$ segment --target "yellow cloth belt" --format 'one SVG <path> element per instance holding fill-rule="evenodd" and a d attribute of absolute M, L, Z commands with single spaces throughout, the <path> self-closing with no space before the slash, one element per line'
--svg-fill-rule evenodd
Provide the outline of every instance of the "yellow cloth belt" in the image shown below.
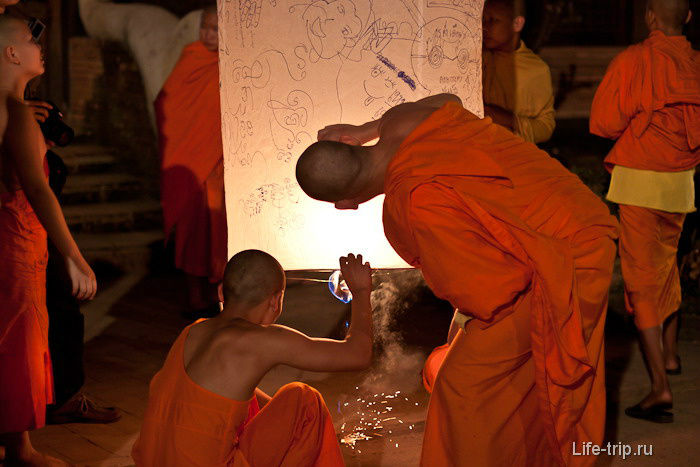
<path fill-rule="evenodd" d="M 694 178 L 695 169 L 679 172 L 661 172 L 636 169 L 617 165 L 613 168 L 610 186 L 606 199 L 614 203 L 655 209 L 673 213 L 687 213 L 695 211 L 694 198 Z"/>

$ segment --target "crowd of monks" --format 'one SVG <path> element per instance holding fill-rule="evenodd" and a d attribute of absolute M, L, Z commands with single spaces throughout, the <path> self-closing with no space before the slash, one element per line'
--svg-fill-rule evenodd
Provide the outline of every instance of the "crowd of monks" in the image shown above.
<path fill-rule="evenodd" d="M 575 455 L 584 443 L 602 445 L 605 422 L 604 327 L 614 261 L 619 248 L 628 311 L 633 314 L 650 372 L 651 390 L 643 400 L 625 410 L 630 417 L 661 423 L 674 420 L 668 375 L 681 373 L 677 339 L 680 280 L 675 256 L 685 214 L 694 210 L 693 172 L 700 161 L 700 57 L 681 34 L 691 15 L 687 0 L 649 0 L 645 19 L 650 31 L 648 39 L 623 51 L 611 64 L 592 104 L 590 132 L 617 141 L 604 162 L 612 177 L 607 199 L 619 205 L 619 223 L 605 204 L 574 175 L 534 144 L 549 139 L 555 126 L 550 70 L 519 38 L 525 21 L 520 1 L 487 0 L 484 12 L 484 119 L 466 110 L 457 96 L 444 93 L 394 107 L 377 120 L 358 125 L 338 124 L 325 127 L 297 161 L 295 177 L 309 197 L 350 210 L 384 193 L 384 231 L 392 247 L 406 262 L 419 269 L 435 295 L 450 302 L 456 311 L 446 342 L 427 359 L 422 378 L 431 394 L 420 461 L 425 466 L 472 465 L 593 465 L 596 457 Z M 330 414 L 320 393 L 302 382 L 285 385 L 271 397 L 256 386 L 279 363 L 304 370 L 330 372 L 365 369 L 372 363 L 371 266 L 358 254 L 339 258 L 339 267 L 353 296 L 350 327 L 344 340 L 314 338 L 275 322 L 281 313 L 286 280 L 283 265 L 264 251 L 245 250 L 227 261 L 215 10 L 209 7 L 202 15 L 200 40 L 186 47 L 155 103 L 162 161 L 162 198 L 166 234 L 174 236 L 176 263 L 189 277 L 191 318 L 203 318 L 184 328 L 150 385 L 148 405 L 132 454 L 137 466 L 344 465 Z M 44 426 L 46 406 L 53 398 L 45 297 L 46 242 L 49 237 L 65 260 L 74 296 L 85 301 L 96 293 L 95 276 L 77 248 L 46 179 L 44 139 L 23 94 L 28 81 L 44 72 L 41 49 L 25 22 L 0 15 L 0 334 L 0 440 L 6 465 L 56 465 L 61 462 L 34 451 L 27 432 Z M 0 9 L 14 1 L 0 0 Z"/>

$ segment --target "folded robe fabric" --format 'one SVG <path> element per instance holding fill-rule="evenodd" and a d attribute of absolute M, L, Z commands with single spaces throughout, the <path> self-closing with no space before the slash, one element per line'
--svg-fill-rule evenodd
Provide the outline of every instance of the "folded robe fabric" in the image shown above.
<path fill-rule="evenodd" d="M 628 312 L 633 313 L 637 329 L 647 329 L 659 326 L 673 313 L 678 310 L 681 303 L 681 286 L 677 258 L 677 250 L 686 214 L 671 213 L 635 206 L 619 205 L 619 212 L 621 227 L 619 250 L 622 272 L 625 285 L 625 301 Z"/>
<path fill-rule="evenodd" d="M 425 363 L 421 374 L 424 387 L 429 393 L 432 393 L 433 386 L 438 372 L 442 364 L 449 349 L 449 344 L 445 344 L 435 348 L 428 356 Z"/>
<path fill-rule="evenodd" d="M 631 46 L 617 56 L 610 65 L 596 93 L 591 110 L 590 129 L 593 134 L 617 140 L 616 144 L 604 161 L 609 170 L 614 165 L 654 171 L 680 171 L 692 169 L 700 163 L 700 52 L 694 51 L 685 36 L 667 36 L 655 30 L 643 43 Z"/>
<path fill-rule="evenodd" d="M 161 160 L 161 198 L 166 236 L 175 229 L 175 234 L 185 238 L 175 239 L 181 253 L 176 258 L 178 267 L 193 275 L 209 277 L 212 282 L 221 282 L 226 260 L 226 231 L 225 210 L 223 206 L 223 170 L 217 168 L 223 161 L 218 64 L 218 53 L 207 50 L 201 42 L 197 41 L 185 47 L 179 60 L 163 86 L 155 102 Z M 187 245 L 190 254 L 183 254 L 183 245 Z M 187 238 L 196 234 L 196 241 Z M 196 232 L 197 228 L 203 230 L 204 234 Z"/>
<path fill-rule="evenodd" d="M 226 398 L 197 385 L 185 372 L 184 347 L 190 325 L 180 335 L 173 345 L 162 368 L 154 377 L 150 384 L 148 405 L 139 436 L 131 452 L 137 466 L 207 467 L 228 466 L 234 467 L 279 465 L 284 466 L 344 466 L 330 415 L 321 396 L 317 391 L 302 383 L 292 383 L 282 387 L 260 411 L 255 397 L 248 401 L 238 401 Z"/>
<path fill-rule="evenodd" d="M 618 225 L 605 206 L 581 181 L 545 153 L 487 119 L 479 119 L 456 103 L 448 103 L 420 124 L 401 145 L 388 168 L 385 182 L 384 225 L 386 236 L 396 251 L 410 264 L 421 269 L 428 285 L 438 297 L 448 300 L 459 311 L 473 317 L 451 347 L 435 381 L 429 409 L 421 463 L 425 465 L 495 465 L 508 462 L 523 465 L 591 464 L 593 459 L 572 458 L 572 441 L 602 442 L 605 414 L 603 331 Z M 474 349 L 473 343 L 483 343 L 482 350 Z M 473 348 L 468 352 L 458 350 L 462 345 Z"/>
<path fill-rule="evenodd" d="M 46 233 L 22 190 L 0 194 L 0 258 L 2 262 L 0 269 L 0 433 L 19 432 L 40 428 L 45 425 L 46 405 L 53 402 L 53 386 L 52 371 L 48 345 L 48 316 L 46 306 L 46 284 L 47 246 Z"/>

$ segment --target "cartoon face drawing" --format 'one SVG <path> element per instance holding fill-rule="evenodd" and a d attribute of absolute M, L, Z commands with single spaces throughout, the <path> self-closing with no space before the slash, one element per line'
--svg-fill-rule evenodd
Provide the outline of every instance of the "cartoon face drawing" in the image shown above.
<path fill-rule="evenodd" d="M 314 0 L 305 10 L 302 17 L 306 22 L 307 34 L 314 52 L 320 58 L 329 59 L 354 46 L 359 38 L 362 28 L 362 21 L 357 14 L 355 3 L 351 0 Z"/>

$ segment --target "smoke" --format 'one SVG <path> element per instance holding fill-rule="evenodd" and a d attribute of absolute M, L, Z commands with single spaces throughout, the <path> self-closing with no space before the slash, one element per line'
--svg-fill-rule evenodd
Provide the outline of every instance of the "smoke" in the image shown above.
<path fill-rule="evenodd" d="M 375 393 L 399 391 L 408 392 L 413 392 L 417 390 L 421 383 L 420 373 L 426 357 L 423 352 L 411 349 L 406 346 L 398 330 L 397 319 L 406 308 L 416 301 L 416 292 L 424 282 L 419 270 L 407 270 L 388 273 L 380 284 L 373 291 L 371 296 L 373 311 L 376 362 L 360 386 L 364 390 Z"/>

